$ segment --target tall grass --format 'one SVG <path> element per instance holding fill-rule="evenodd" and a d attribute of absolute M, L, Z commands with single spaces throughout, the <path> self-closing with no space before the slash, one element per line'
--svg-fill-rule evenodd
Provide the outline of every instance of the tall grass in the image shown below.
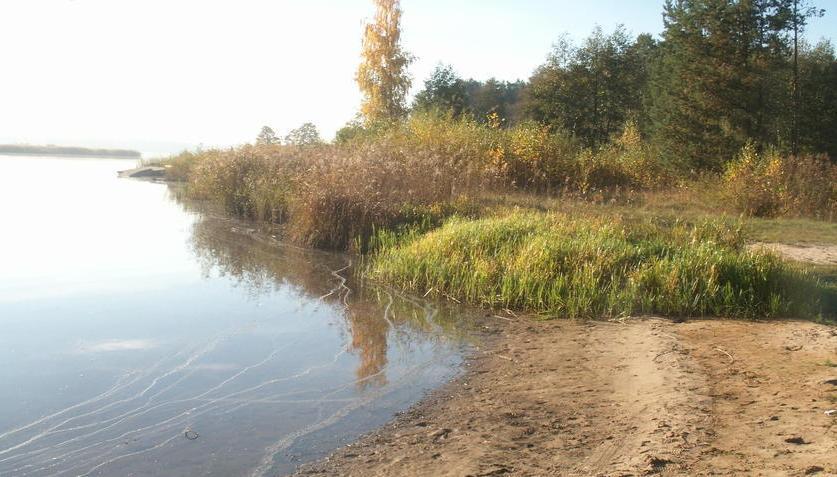
<path fill-rule="evenodd" d="M 632 125 L 609 146 L 598 151 L 584 150 L 569 134 L 530 123 L 508 130 L 467 119 L 456 120 L 436 115 L 416 115 L 406 122 L 368 129 L 335 144 L 307 147 L 248 145 L 231 149 L 185 153 L 168 160 L 169 177 L 189 182 L 188 195 L 217 200 L 233 214 L 286 225 L 288 238 L 298 243 L 322 248 L 345 249 L 355 246 L 365 251 L 378 230 L 420 226 L 423 222 L 438 224 L 452 212 L 474 214 L 474 202 L 489 192 L 508 191 L 546 192 L 601 200 L 616 192 L 651 189 L 667 183 L 667 168 L 657 160 L 653 151 L 642 143 Z"/>
<path fill-rule="evenodd" d="M 304 153 L 300 147 L 278 147 L 258 145 L 247 145 L 235 149 L 206 151 L 193 157 L 188 176 L 188 193 L 194 197 L 214 199 L 224 205 L 229 212 L 246 218 L 284 224 L 289 218 L 292 199 L 300 187 L 299 181 L 313 156 L 315 158 L 321 149 L 317 147 L 306 148 Z"/>
<path fill-rule="evenodd" d="M 370 277 L 421 293 L 438 293 L 481 305 L 519 309 L 565 317 L 592 317 L 646 314 L 677 316 L 774 317 L 782 316 L 811 317 L 823 312 L 819 297 L 822 290 L 815 278 L 767 253 L 745 250 L 740 228 L 713 221 L 690 225 L 681 222 L 629 221 L 617 217 L 580 219 L 558 214 L 515 212 L 506 216 L 471 220 L 454 218 L 439 229 L 408 242 L 382 251 L 374 257 L 368 271 Z"/>

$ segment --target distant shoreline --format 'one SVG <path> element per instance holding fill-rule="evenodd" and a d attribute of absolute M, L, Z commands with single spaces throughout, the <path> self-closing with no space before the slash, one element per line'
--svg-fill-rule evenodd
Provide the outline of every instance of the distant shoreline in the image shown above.
<path fill-rule="evenodd" d="M 82 157 L 103 157 L 120 158 L 141 159 L 142 155 L 139 151 L 123 149 L 95 149 L 80 147 L 52 146 L 16 145 L 0 145 L 0 154 L 13 155 L 38 155 L 59 156 Z"/>

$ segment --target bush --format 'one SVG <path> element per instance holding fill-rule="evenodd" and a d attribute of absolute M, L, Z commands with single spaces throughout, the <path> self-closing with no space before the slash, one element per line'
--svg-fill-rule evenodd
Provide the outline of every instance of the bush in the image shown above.
<path fill-rule="evenodd" d="M 784 157 L 773 151 L 759 153 L 753 144 L 749 144 L 744 147 L 736 160 L 729 164 L 724 175 L 724 183 L 726 196 L 739 210 L 749 215 L 764 217 L 789 216 L 805 216 L 834 221 L 837 217 L 837 166 L 830 161 L 827 156 L 816 156 Z"/>
<path fill-rule="evenodd" d="M 515 212 L 507 216 L 474 220 L 452 219 L 441 228 L 403 244 L 387 248 L 374 256 L 368 272 L 370 277 L 421 293 L 434 293 L 488 306 L 520 309 L 564 317 L 592 317 L 646 314 L 741 317 L 814 316 L 823 310 L 818 298 L 821 288 L 813 277 L 768 253 L 746 250 L 740 229 L 722 223 L 708 222 L 692 225 L 680 222 L 630 221 L 616 217 L 578 219 L 563 215 Z"/>
<path fill-rule="evenodd" d="M 579 176 L 581 168 L 578 159 L 581 148 L 575 139 L 562 131 L 551 132 L 548 127 L 535 122 L 526 122 L 504 133 L 507 141 L 503 171 L 508 178 L 510 185 L 520 189 L 543 191 L 559 191 L 573 184 Z"/>

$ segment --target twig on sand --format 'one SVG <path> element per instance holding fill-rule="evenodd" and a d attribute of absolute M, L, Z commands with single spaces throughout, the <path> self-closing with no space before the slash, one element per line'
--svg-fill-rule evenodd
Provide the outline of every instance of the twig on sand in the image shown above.
<path fill-rule="evenodd" d="M 461 304 L 461 301 L 460 301 L 454 297 L 444 292 L 440 292 L 442 295 L 452 301 L 453 301 L 458 304 Z"/>
<path fill-rule="evenodd" d="M 516 362 L 513 358 L 500 354 L 494 351 L 484 351 L 485 354 L 492 355 L 502 359 L 505 360 L 512 362 Z"/>
<path fill-rule="evenodd" d="M 730 363 L 728 364 L 732 364 L 735 362 L 735 358 L 728 352 L 727 351 L 722 349 L 723 348 L 714 348 L 714 352 L 715 351 L 725 354 L 730 360 Z"/>
<path fill-rule="evenodd" d="M 452 296 L 440 290 L 436 290 L 435 288 L 431 288 L 422 296 L 425 298 L 429 295 L 434 291 L 436 291 L 441 295 L 448 299 L 457 303 L 458 304 L 462 304 L 459 300 Z"/>
<path fill-rule="evenodd" d="M 494 318 L 511 322 L 517 321 L 516 320 L 504 317 L 497 315 L 493 315 Z"/>
<path fill-rule="evenodd" d="M 656 355 L 654 359 L 651 361 L 657 362 L 657 359 L 661 357 L 674 352 L 678 350 L 676 349 L 672 349 L 667 351 L 666 351 Z"/>

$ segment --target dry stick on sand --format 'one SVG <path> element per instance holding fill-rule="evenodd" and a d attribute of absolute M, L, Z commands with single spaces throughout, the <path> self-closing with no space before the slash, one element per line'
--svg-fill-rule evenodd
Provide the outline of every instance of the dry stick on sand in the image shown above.
<path fill-rule="evenodd" d="M 422 296 L 426 298 L 429 295 L 434 291 L 436 291 L 441 295 L 452 301 L 456 302 L 458 304 L 462 304 L 459 300 L 452 296 L 440 290 L 436 290 L 435 288 L 431 288 Z"/>
<path fill-rule="evenodd" d="M 674 352 L 679 351 L 676 349 L 673 349 L 666 351 L 659 354 L 655 356 L 655 358 L 651 361 L 657 362 L 658 358 L 669 354 Z"/>
<path fill-rule="evenodd" d="M 714 352 L 715 351 L 725 354 L 730 359 L 730 363 L 728 364 L 732 364 L 735 362 L 735 358 L 728 352 L 720 348 L 714 348 Z"/>
<path fill-rule="evenodd" d="M 497 315 L 493 315 L 494 318 L 507 321 L 510 322 L 515 322 L 516 320 L 504 317 Z"/>

